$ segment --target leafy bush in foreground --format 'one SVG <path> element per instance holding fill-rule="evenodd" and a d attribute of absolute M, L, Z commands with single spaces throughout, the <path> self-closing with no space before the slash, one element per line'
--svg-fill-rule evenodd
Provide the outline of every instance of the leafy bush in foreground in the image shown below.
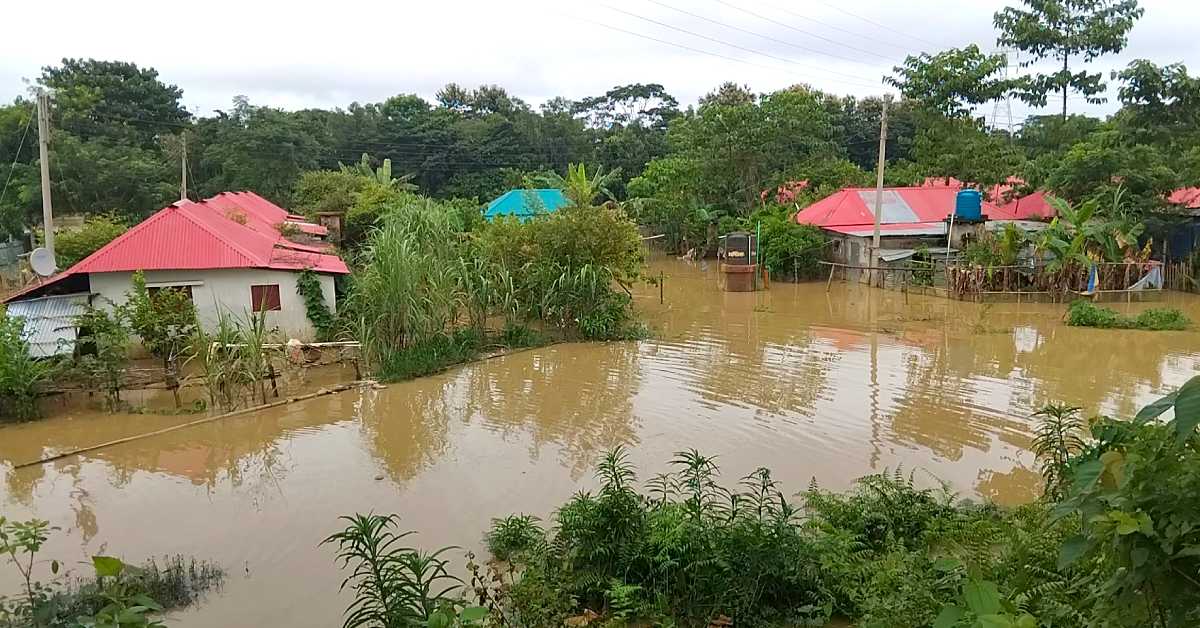
<path fill-rule="evenodd" d="M 863 477 L 849 493 L 832 493 L 810 485 L 800 504 L 792 503 L 766 468 L 757 470 L 732 487 L 721 485 L 716 461 L 695 451 L 679 452 L 671 462 L 674 471 L 651 479 L 642 492 L 622 447 L 609 452 L 598 466 L 599 491 L 579 493 L 557 510 L 547 531 L 526 515 L 496 519 L 486 541 L 496 557 L 511 562 L 507 568 L 492 562 L 485 577 L 471 560 L 472 587 L 413 602 L 446 612 L 440 624 L 530 627 L 569 625 L 760 626 L 822 626 L 837 616 L 865 628 L 1005 628 L 1140 627 L 1171 628 L 1200 624 L 1200 383 L 1199 376 L 1127 421 L 1097 417 L 1086 428 L 1075 407 L 1053 405 L 1043 411 L 1034 446 L 1047 485 L 1042 501 L 1012 509 L 957 500 L 946 487 L 924 488 L 898 471 Z M 370 548 L 382 557 L 420 558 L 414 550 L 390 548 L 396 541 L 383 534 Z M 480 603 L 468 618 L 464 594 Z M 1170 409 L 1175 417 L 1167 423 L 1157 419 Z M 370 576 L 360 567 L 351 580 Z M 360 595 L 351 617 L 365 604 Z"/>
<path fill-rule="evenodd" d="M 1186 330 L 1192 322 L 1180 310 L 1172 308 L 1150 308 L 1133 317 L 1127 317 L 1110 308 L 1098 306 L 1087 300 L 1077 300 L 1070 305 L 1067 318 L 1067 325 L 1106 328 L 1154 330 Z"/>

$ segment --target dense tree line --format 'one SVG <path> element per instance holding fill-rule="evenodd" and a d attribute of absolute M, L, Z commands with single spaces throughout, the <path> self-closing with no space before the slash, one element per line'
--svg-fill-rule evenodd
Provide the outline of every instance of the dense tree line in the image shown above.
<path fill-rule="evenodd" d="M 881 99 L 844 97 L 798 85 L 764 95 L 733 83 L 721 85 L 686 109 L 659 84 L 630 84 L 578 100 L 553 98 L 536 109 L 499 86 L 446 85 L 432 102 L 404 93 L 378 103 L 353 103 L 344 109 L 284 111 L 235 97 L 230 108 L 205 117 L 193 117 L 182 105 L 182 90 L 161 80 L 156 71 L 126 62 L 66 59 L 44 69 L 36 83 L 54 91 L 52 169 L 56 206 L 67 212 L 113 213 L 133 221 L 178 198 L 180 152 L 187 141 L 190 196 L 202 197 L 230 189 L 252 189 L 283 205 L 304 204 L 296 185 L 306 171 L 332 171 L 369 153 L 372 166 L 390 160 L 393 170 L 428 196 L 485 202 L 499 193 L 564 171 L 569 163 L 589 163 L 620 173 L 608 188 L 642 222 L 677 232 L 759 210 L 777 187 L 804 180 L 810 197 L 849 184 L 870 185 L 876 160 Z M 1029 0 L 996 13 L 998 40 L 1039 59 L 1062 61 L 1062 71 L 1013 80 L 1003 78 L 1004 59 L 972 46 L 909 57 L 888 80 L 902 96 L 890 105 L 886 179 L 889 184 L 915 184 L 929 177 L 953 177 L 984 188 L 1016 176 L 1026 183 L 1017 192 L 1044 188 L 1075 202 L 1108 195 L 1120 184 L 1136 209 L 1160 212 L 1170 191 L 1200 181 L 1200 81 L 1180 65 L 1137 60 L 1110 77 L 1118 85 L 1119 110 L 1107 120 L 1069 113 L 1070 94 L 1102 103 L 1105 77 L 1087 71 L 1086 62 L 1123 48 L 1129 31 L 1142 12 L 1135 2 Z M 40 198 L 32 101 L 22 98 L 0 109 L 0 163 L 16 163 L 0 205 L 5 229 L 15 234 L 36 221 Z M 1062 95 L 1062 114 L 1029 117 L 1014 133 L 988 127 L 978 113 L 996 99 L 1012 97 L 1040 106 Z"/>

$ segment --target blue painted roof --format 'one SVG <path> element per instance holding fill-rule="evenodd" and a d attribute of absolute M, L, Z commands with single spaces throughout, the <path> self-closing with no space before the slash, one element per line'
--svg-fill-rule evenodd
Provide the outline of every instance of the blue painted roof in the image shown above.
<path fill-rule="evenodd" d="M 560 189 L 515 189 L 507 192 L 495 199 L 489 204 L 485 213 L 485 217 L 490 220 L 497 216 L 508 215 L 516 216 L 519 220 L 524 221 L 541 212 L 553 212 L 570 203 Z"/>

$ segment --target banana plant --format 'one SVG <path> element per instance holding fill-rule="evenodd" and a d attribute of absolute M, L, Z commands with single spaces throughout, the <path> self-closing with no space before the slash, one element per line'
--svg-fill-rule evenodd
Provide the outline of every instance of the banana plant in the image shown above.
<path fill-rule="evenodd" d="M 577 164 L 568 164 L 566 177 L 561 176 L 556 173 L 551 173 L 540 179 L 538 183 L 563 190 L 564 195 L 577 207 L 591 207 L 598 196 L 607 200 L 615 200 L 608 187 L 618 180 L 621 172 L 620 167 L 606 172 L 598 165 L 589 177 L 585 165 L 581 163 Z"/>
<path fill-rule="evenodd" d="M 342 172 L 354 174 L 365 177 L 385 187 L 394 189 L 398 191 L 415 191 L 418 187 L 410 182 L 415 177 L 411 172 L 397 178 L 393 177 L 391 159 L 386 157 L 379 168 L 372 167 L 370 155 L 363 153 L 359 162 L 350 166 L 339 163 L 339 167 Z"/>

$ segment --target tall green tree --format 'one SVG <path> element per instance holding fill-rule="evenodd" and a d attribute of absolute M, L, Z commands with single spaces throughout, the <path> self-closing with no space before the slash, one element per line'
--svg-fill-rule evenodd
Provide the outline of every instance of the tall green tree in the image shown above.
<path fill-rule="evenodd" d="M 1142 58 L 1132 62 L 1124 69 L 1112 75 L 1123 83 L 1117 92 L 1123 108 L 1116 117 L 1125 132 L 1141 141 L 1153 143 L 1163 147 L 1173 156 L 1178 157 L 1200 144 L 1200 77 L 1189 76 L 1185 65 L 1178 63 L 1160 66 Z"/>
<path fill-rule="evenodd" d="M 295 183 L 304 171 L 318 169 L 324 156 L 321 145 L 328 143 L 322 129 L 306 123 L 300 116 L 279 109 L 252 105 L 246 98 L 238 96 L 231 111 L 223 111 L 213 118 L 202 119 L 196 126 L 195 157 L 199 192 L 204 197 L 228 190 L 252 190 L 278 203 L 289 204 Z"/>
<path fill-rule="evenodd" d="M 973 44 L 961 48 L 950 49 L 936 54 L 922 53 L 916 56 L 908 56 L 903 65 L 894 68 L 895 75 L 887 78 L 886 82 L 897 87 L 905 98 L 918 102 L 923 108 L 949 118 L 969 117 L 974 106 L 1002 98 L 1014 87 L 1014 83 L 1002 77 L 1006 61 L 1003 54 L 984 54 L 977 45 Z"/>
<path fill-rule="evenodd" d="M 762 96 L 757 102 L 711 100 L 694 111 L 673 121 L 668 135 L 673 151 L 695 160 L 701 166 L 701 179 L 693 182 L 696 197 L 709 204 L 739 212 L 748 211 L 759 202 L 760 194 L 777 173 L 796 163 L 822 156 L 837 156 L 832 117 L 824 107 L 819 93 L 803 87 L 797 87 Z"/>
<path fill-rule="evenodd" d="M 913 140 L 912 159 L 928 176 L 953 177 L 980 187 L 990 186 L 1004 181 L 1021 167 L 1023 156 L 1007 136 L 988 130 L 974 114 L 974 107 L 1003 97 L 1015 89 L 1016 83 L 1003 77 L 1004 55 L 985 54 L 975 44 L 964 48 L 908 57 L 903 65 L 895 68 L 895 75 L 885 80 L 898 88 L 905 99 L 914 103 L 917 132 Z"/>
<path fill-rule="evenodd" d="M 84 140 L 103 139 L 155 150 L 157 137 L 162 134 L 173 134 L 186 127 L 191 117 L 181 102 L 182 90 L 159 79 L 158 72 L 152 68 L 141 68 L 129 62 L 65 58 L 60 66 L 44 66 L 39 84 L 52 90 L 56 127 Z"/>
<path fill-rule="evenodd" d="M 679 113 L 677 100 L 667 92 L 661 84 L 642 84 L 638 83 L 614 87 L 601 96 L 585 98 L 573 104 L 572 112 L 583 117 L 589 125 L 596 128 L 608 128 L 614 125 L 625 125 L 636 124 L 644 126 L 665 128 L 666 124 Z"/>
<path fill-rule="evenodd" d="M 994 24 L 1001 32 L 998 42 L 1001 46 L 1013 47 L 1032 56 L 1021 65 L 1028 66 L 1045 59 L 1061 60 L 1061 70 L 1052 74 L 1040 74 L 1024 83 L 1021 98 L 1032 105 L 1044 106 L 1050 93 L 1061 93 L 1062 117 L 1066 119 L 1068 94 L 1072 91 L 1082 93 L 1091 103 L 1102 103 L 1106 100 L 1100 95 L 1105 89 L 1101 74 L 1083 70 L 1072 72 L 1072 59 L 1080 57 L 1085 64 L 1103 55 L 1118 52 L 1127 45 L 1127 36 L 1136 21 L 1144 12 L 1136 0 L 1021 0 L 1025 8 L 1007 7 L 994 15 Z"/>

